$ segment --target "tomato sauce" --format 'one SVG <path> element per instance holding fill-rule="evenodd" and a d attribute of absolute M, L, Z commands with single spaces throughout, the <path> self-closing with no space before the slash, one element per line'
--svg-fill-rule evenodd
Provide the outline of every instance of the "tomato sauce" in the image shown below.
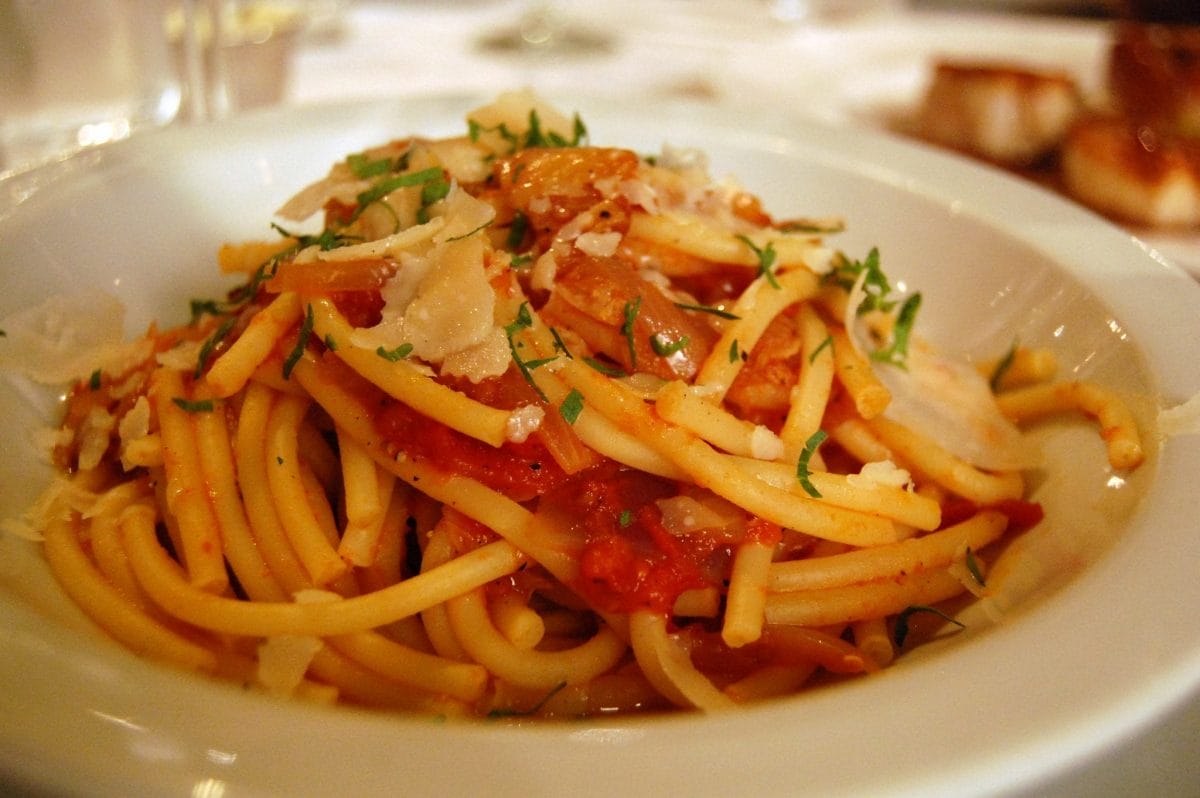
<path fill-rule="evenodd" d="M 376 427 L 382 436 L 411 458 L 430 461 L 456 474 L 472 478 L 516 501 L 527 501 L 562 483 L 566 475 L 536 438 L 532 436 L 523 443 L 507 442 L 498 448 L 479 441 L 425 416 L 400 402 L 387 399 L 375 418 Z"/>
<path fill-rule="evenodd" d="M 980 511 L 988 509 L 995 510 L 1008 517 L 1010 530 L 1021 530 L 1030 528 L 1040 523 L 1044 516 L 1044 512 L 1040 503 L 1017 499 L 1003 500 L 992 505 L 982 506 L 965 499 L 952 499 L 944 504 L 942 511 L 942 529 L 965 521 Z"/>
<path fill-rule="evenodd" d="M 588 470 L 545 499 L 576 520 L 584 541 L 580 559 L 580 573 L 573 587 L 590 605 L 604 611 L 626 613 L 642 609 L 669 614 L 678 596 L 686 590 L 714 585 L 720 577 L 709 564 L 718 544 L 702 537 L 683 538 L 673 535 L 663 526 L 661 513 L 654 500 L 676 495 L 678 487 L 672 482 L 648 476 L 609 462 Z"/>

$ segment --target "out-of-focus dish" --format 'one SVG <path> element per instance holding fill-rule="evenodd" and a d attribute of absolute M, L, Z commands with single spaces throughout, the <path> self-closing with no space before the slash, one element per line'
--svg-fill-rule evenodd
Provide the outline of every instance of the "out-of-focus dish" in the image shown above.
<path fill-rule="evenodd" d="M 1034 154 L 1044 154 L 1065 135 L 1076 110 L 1110 108 L 1108 75 L 1116 28 L 1113 23 L 1039 16 L 963 14 L 901 17 L 886 27 L 802 32 L 766 52 L 736 60 L 726 82 L 731 92 L 741 82 L 757 86 L 766 103 L 789 104 L 801 111 L 844 124 L 885 128 L 917 138 L 914 121 L 935 82 L 939 61 L 947 66 L 962 103 L 964 87 L 975 92 L 981 82 L 987 92 L 970 100 L 1000 111 L 1023 95 L 1059 109 L 1050 114 L 1026 112 L 1024 119 L 1050 131 L 1051 146 Z M 1120 178 L 1130 170 L 1105 167 L 1110 176 L 1099 186 L 1104 195 L 1124 187 L 1132 198 L 1132 207 L 1101 207 L 1111 217 L 1144 216 L 1151 200 L 1182 207 L 1185 219 L 1194 216 L 1195 169 L 1182 155 L 1188 148 L 1170 144 L 1175 153 L 1161 160 L 1170 167 L 1151 179 L 1138 172 L 1133 180 Z M 1126 219 L 1120 222 L 1157 252 L 1195 274 L 1200 274 L 1200 234 L 1175 220 L 1168 227 L 1154 227 Z M 1081 131 L 1077 149 L 1089 154 L 1092 165 L 1111 163 L 1121 150 L 1144 146 L 1126 129 L 1106 131 L 1104 117 Z M 797 63 L 816 73 L 785 87 L 756 84 L 764 60 Z M 1021 163 L 1007 167 L 1051 190 L 1067 193 L 1054 158 L 1033 165 Z M 972 66 L 985 66 L 984 75 L 970 76 Z M 1088 199 L 1095 192 L 1086 184 L 1080 189 Z M 836 64 L 836 69 L 816 67 L 812 64 Z M 961 136 L 964 131 L 951 127 L 951 133 Z M 1172 218 L 1156 210 L 1158 218 Z"/>
<path fill-rule="evenodd" d="M 972 60 L 936 61 L 923 100 L 910 116 L 896 120 L 899 128 L 926 140 L 1013 169 L 1117 220 L 1149 230 L 1200 230 L 1200 67 L 1200 28 L 1127 22 L 1116 25 L 1108 53 L 1102 98 L 1085 98 L 1077 82 L 1068 72 L 1031 69 L 1017 60 L 996 63 L 984 55 Z"/>
<path fill-rule="evenodd" d="M 363 791 L 393 789 L 399 777 L 415 789 L 487 789 L 494 793 L 578 789 L 599 762 L 610 775 L 603 788 L 652 793 L 670 786 L 700 793 L 734 789 L 750 771 L 760 791 L 793 792 L 798 777 L 815 793 L 987 789 L 1030 784 L 1154 717 L 1196 684 L 1200 642 L 1186 632 L 1198 589 L 1174 564 L 1197 554 L 1182 511 L 1200 455 L 1192 437 L 1165 440 L 1149 468 L 1123 485 L 1104 471 L 1076 475 L 1083 496 L 1047 482 L 1039 490 L 1058 531 L 1030 548 L 1047 570 L 1028 585 L 1029 600 L 1005 622 L 896 670 L 891 676 L 728 718 L 584 724 L 535 730 L 443 726 L 275 703 L 146 667 L 96 638 L 53 590 L 28 543 L 5 538 L 3 609 L 10 646 L 3 679 L 26 687 L 5 697 L 5 716 L 31 719 L 3 736 L 4 767 L 57 788 L 111 791 L 218 783 L 254 791 L 316 792 L 356 777 Z M 868 134 L 851 142 L 834 130 L 764 120 L 748 133 L 743 120 L 693 108 L 664 108 L 653 130 L 611 107 L 588 113 L 594 130 L 651 151 L 699 132 L 716 168 L 763 186 L 768 203 L 793 208 L 800 185 L 804 207 L 862 209 L 840 244 L 887 248 L 912 284 L 926 286 L 932 339 L 967 353 L 1005 348 L 1015 333 L 1029 343 L 1062 339 L 1067 370 L 1114 384 L 1138 398 L 1137 413 L 1152 429 L 1158 405 L 1180 403 L 1195 392 L 1196 289 L 1184 276 L 1155 262 L 1119 233 L 1087 215 L 1010 180 L 946 159 Z M 215 130 L 183 131 L 107 151 L 94 168 L 42 189 L 1 216 L 4 261 L 25 263 L 3 307 L 5 313 L 74 284 L 115 287 L 129 306 L 134 330 L 177 298 L 210 293 L 202 256 L 176 273 L 145 269 L 225 240 L 255 237 L 254 213 L 315 158 L 333 160 L 402 128 L 454 132 L 467 101 L 456 99 L 262 117 Z M 4 457 L 4 508 L 23 507 L 38 487 L 21 479 L 34 455 L 21 428 L 48 419 L 50 408 L 10 392 L 4 398 L 13 450 Z M 1089 443 L 1052 429 L 1048 448 L 1075 466 Z M 377 764 L 400 750 L 420 748 L 422 761 L 405 760 L 402 776 Z M 55 739 L 65 727 L 90 738 L 86 752 L 62 750 Z M 878 767 L 862 768 L 863 717 L 882 760 Z M 1127 647 L 1110 647 L 1096 632 L 1118 624 Z M 966 267 L 945 271 L 929 253 L 953 253 Z M 796 774 L 796 746 L 806 748 L 811 766 Z M 925 757 L 931 748 L 948 754 L 932 772 Z M 136 263 L 127 256 L 130 240 L 144 241 Z M 904 694 L 903 710 L 886 696 Z"/>

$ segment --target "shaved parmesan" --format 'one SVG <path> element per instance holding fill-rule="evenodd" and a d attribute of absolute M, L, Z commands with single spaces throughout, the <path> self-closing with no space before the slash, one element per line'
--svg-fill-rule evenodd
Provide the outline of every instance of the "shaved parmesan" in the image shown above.
<path fill-rule="evenodd" d="M 442 362 L 441 374 L 464 377 L 474 383 L 478 383 L 486 378 L 502 376 L 511 364 L 511 352 L 504 330 L 494 326 L 487 336 L 479 343 L 448 354 Z"/>
<path fill-rule="evenodd" d="M 1182 404 L 1160 410 L 1158 414 L 1158 422 L 1160 431 L 1167 436 L 1193 434 L 1200 434 L 1200 394 L 1196 394 Z"/>
<path fill-rule="evenodd" d="M 79 445 L 78 466 L 80 470 L 91 470 L 99 464 L 110 444 L 112 433 L 117 424 L 116 419 L 104 408 L 97 406 L 91 409 L 79 427 L 78 434 Z"/>
<path fill-rule="evenodd" d="M 752 457 L 761 460 L 774 461 L 783 456 L 785 448 L 781 439 L 767 427 L 756 424 L 750 437 L 750 453 Z"/>
<path fill-rule="evenodd" d="M 484 243 L 481 237 L 472 236 L 435 245 L 424 258 L 402 258 L 402 267 L 381 291 L 385 302 L 380 323 L 374 327 L 355 330 L 351 343 L 372 350 L 379 346 L 390 349 L 405 343 L 411 344 L 413 354 L 426 362 L 439 363 L 449 356 L 478 346 L 494 335 L 495 295 L 485 273 Z"/>
<path fill-rule="evenodd" d="M 864 463 L 858 474 L 851 474 L 846 477 L 848 484 L 857 487 L 869 488 L 875 486 L 903 488 L 911 486 L 911 475 L 907 470 L 899 468 L 889 460 Z"/>
<path fill-rule="evenodd" d="M 268 638 L 257 647 L 258 661 L 256 676 L 258 683 L 271 692 L 282 695 L 291 695 L 301 683 L 316 654 L 324 645 L 320 638 L 313 636 L 280 635 Z"/>
<path fill-rule="evenodd" d="M 1042 462 L 1041 452 L 1019 429 L 1000 412 L 987 380 L 968 364 L 942 357 L 923 341 L 911 339 L 905 369 L 872 362 L 873 370 L 891 393 L 892 399 L 884 412 L 885 416 L 934 440 L 960 459 L 980 468 L 996 470 L 1014 470 L 1038 467 Z"/>
<path fill-rule="evenodd" d="M 580 234 L 575 241 L 575 247 L 586 254 L 596 257 L 610 257 L 615 254 L 622 240 L 621 233 L 614 231 L 604 233 L 588 232 Z"/>
<path fill-rule="evenodd" d="M 506 440 L 516 443 L 521 443 L 540 428 L 544 415 L 544 409 L 537 405 L 524 405 L 512 411 L 506 423 Z"/>
<path fill-rule="evenodd" d="M 128 457 L 131 446 L 136 450 L 150 433 L 150 421 L 151 415 L 149 402 L 146 396 L 140 396 L 129 411 L 122 417 L 117 426 L 123 468 L 128 471 L 138 463 Z"/>
<path fill-rule="evenodd" d="M 673 535 L 678 536 L 703 530 L 716 531 L 733 531 L 745 526 L 745 515 L 739 508 L 723 499 L 710 495 L 705 497 L 705 502 L 687 494 L 658 500 L 654 502 L 662 514 L 663 525 Z"/>
<path fill-rule="evenodd" d="M 16 313 L 0 321 L 5 336 L 0 339 L 0 368 L 14 371 L 44 384 L 60 384 L 85 378 L 95 370 L 127 359 L 129 347 L 124 342 L 124 307 L 114 296 L 101 291 L 90 291 L 73 295 L 55 295 L 39 304 Z"/>

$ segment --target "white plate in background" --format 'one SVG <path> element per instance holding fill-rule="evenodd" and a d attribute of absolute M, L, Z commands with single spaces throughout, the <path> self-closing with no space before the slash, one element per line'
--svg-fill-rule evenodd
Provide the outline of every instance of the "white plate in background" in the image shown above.
<path fill-rule="evenodd" d="M 1181 402 L 1200 390 L 1200 286 L 1091 214 L 1007 176 L 881 135 L 711 108 L 661 104 L 649 115 L 642 109 L 580 98 L 557 103 L 582 114 L 595 142 L 655 151 L 664 142 L 708 150 L 715 175 L 735 174 L 779 216 L 843 214 L 850 230 L 832 240 L 854 255 L 878 244 L 888 274 L 925 294 L 919 327 L 942 344 L 975 355 L 1000 354 L 1018 332 L 1024 343 L 1054 345 L 1067 375 L 1100 380 L 1127 394 L 1150 431 L 1151 462 L 1121 486 L 1105 471 L 1094 430 L 1063 432 L 1060 456 L 1078 469 L 1040 487 L 1040 497 L 1057 510 L 1036 548 L 1054 570 L 1039 575 L 1029 597 L 999 624 L 914 653 L 880 676 L 724 715 L 586 721 L 514 727 L 497 723 L 462 724 L 277 701 L 142 662 L 98 636 L 53 586 L 33 544 L 7 537 L 0 542 L 0 771 L 49 792 L 92 795 L 177 794 L 216 796 L 357 794 L 622 795 L 964 795 L 1030 791 L 1074 768 L 1092 768 L 1108 750 L 1158 722 L 1200 688 L 1200 592 L 1197 476 L 1200 471 L 1200 436 L 1158 440 L 1152 429 L 1156 407 Z M 461 133 L 464 116 L 481 98 L 445 97 L 262 114 L 212 128 L 170 130 L 103 150 L 0 211 L 1 317 L 51 294 L 87 285 L 112 290 L 128 305 L 131 335 L 154 318 L 183 322 L 190 297 L 215 295 L 228 286 L 212 265 L 221 242 L 266 235 L 270 211 L 345 154 L 401 135 Z M 9 378 L 0 397 L 0 513 L 17 513 L 40 487 L 28 427 L 48 421 L 53 402 Z"/>

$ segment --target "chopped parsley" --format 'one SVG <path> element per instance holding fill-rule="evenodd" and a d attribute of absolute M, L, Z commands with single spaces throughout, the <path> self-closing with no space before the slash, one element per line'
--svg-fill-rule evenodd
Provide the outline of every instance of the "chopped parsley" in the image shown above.
<path fill-rule="evenodd" d="M 522 211 L 517 211 L 514 216 L 513 220 L 506 237 L 505 246 L 511 251 L 515 251 L 524 241 L 529 225 L 528 217 Z"/>
<path fill-rule="evenodd" d="M 1012 344 L 1006 353 L 998 363 L 993 372 L 989 380 L 989 385 L 993 393 L 998 392 L 1001 384 L 1004 377 L 1011 368 L 1014 362 L 1018 349 L 1018 341 L 1014 339 Z"/>
<path fill-rule="evenodd" d="M 892 288 L 881 267 L 880 251 L 876 247 L 871 249 L 864 261 L 851 261 L 842 256 L 840 262 L 825 276 L 824 280 L 838 285 L 848 292 L 852 290 L 855 284 L 864 273 L 862 288 L 865 296 L 856 311 L 859 315 L 872 310 L 889 311 L 896 303 L 890 297 Z"/>
<path fill-rule="evenodd" d="M 559 413 L 568 424 L 574 424 L 578 418 L 584 407 L 584 396 L 576 389 L 572 389 L 559 406 Z"/>
<path fill-rule="evenodd" d="M 199 400 L 190 400 L 183 397 L 173 397 L 172 402 L 186 412 L 192 413 L 203 412 L 212 412 L 214 409 L 214 403 L 211 399 Z"/>
<path fill-rule="evenodd" d="M 372 159 L 364 153 L 350 154 L 346 159 L 347 164 L 355 176 L 361 179 L 365 179 L 378 176 L 393 171 L 394 167 L 393 161 L 387 157 Z"/>
<path fill-rule="evenodd" d="M 514 336 L 522 330 L 532 327 L 533 321 L 527 302 L 521 302 L 516 318 L 504 328 L 509 346 L 512 358 L 525 381 L 531 386 L 543 402 L 549 403 L 548 397 L 534 379 L 532 374 L 532 370 L 553 360 L 556 358 L 549 358 L 531 361 L 526 361 L 521 358 L 518 350 L 520 345 L 514 340 Z"/>
<path fill-rule="evenodd" d="M 463 234 L 446 239 L 447 242 L 453 242 L 462 240 L 468 238 L 489 227 L 493 224 L 493 220 L 488 220 L 475 228 Z"/>
<path fill-rule="evenodd" d="M 100 369 L 96 369 L 91 374 L 88 381 L 89 390 L 94 391 L 98 390 L 101 386 L 102 373 Z"/>
<path fill-rule="evenodd" d="M 381 345 L 374 351 L 377 355 L 391 362 L 396 362 L 408 358 L 413 350 L 413 344 L 406 342 L 391 350 L 387 349 Z"/>
<path fill-rule="evenodd" d="M 741 318 L 734 314 L 716 307 L 704 305 L 676 302 L 675 305 L 681 309 L 708 313 L 724 319 L 733 320 L 737 320 Z"/>
<path fill-rule="evenodd" d="M 326 229 L 315 235 L 291 233 L 276 223 L 271 223 L 271 228 L 283 236 L 296 239 L 296 246 L 276 254 L 275 260 L 285 257 L 312 246 L 316 246 L 323 251 L 327 251 L 361 241 L 361 237 L 341 234 L 331 229 Z"/>
<path fill-rule="evenodd" d="M 574 114 L 572 136 L 568 138 L 554 131 L 543 130 L 540 117 L 535 109 L 530 109 L 527 130 L 523 136 L 512 132 L 504 122 L 488 128 L 472 118 L 468 120 L 468 134 L 471 141 L 478 142 L 481 133 L 496 132 L 509 146 L 509 154 L 513 154 L 522 148 L 545 147 L 576 147 L 585 143 L 588 135 L 586 127 L 578 114 Z"/>
<path fill-rule="evenodd" d="M 206 314 L 216 316 L 221 315 L 221 309 L 219 303 L 214 300 L 204 300 L 192 299 L 190 302 L 190 320 L 189 324 L 194 325 Z"/>
<path fill-rule="evenodd" d="M 772 269 L 776 259 L 777 255 L 772 242 L 768 242 L 765 247 L 760 248 L 747 235 L 738 235 L 737 238 L 747 245 L 754 253 L 758 260 L 758 269 L 759 275 L 765 277 L 767 281 L 772 287 L 777 289 L 780 287 Z"/>
<path fill-rule="evenodd" d="M 422 170 L 400 174 L 379 180 L 356 196 L 356 208 L 348 221 L 353 222 L 369 207 L 400 188 L 422 186 L 422 210 L 426 210 L 429 205 L 445 196 L 449 189 L 449 184 L 445 178 L 443 170 L 439 167 L 431 167 Z"/>
<path fill-rule="evenodd" d="M 630 359 L 630 371 L 636 371 L 637 359 L 634 331 L 634 323 L 639 312 L 642 298 L 639 294 L 635 299 L 625 302 L 623 310 L 623 322 L 620 329 L 621 334 L 626 338 L 628 351 Z"/>
<path fill-rule="evenodd" d="M 197 360 L 197 364 L 193 374 L 194 378 L 199 378 L 203 372 L 216 349 L 224 339 L 228 336 L 237 320 L 237 316 L 230 316 L 208 337 L 202 345 Z"/>
<path fill-rule="evenodd" d="M 530 716 L 535 714 L 543 708 L 550 699 L 567 686 L 567 682 L 565 681 L 559 683 L 552 689 L 533 706 L 527 710 L 501 709 L 493 709 L 488 714 L 487 718 L 498 718 L 520 716 Z"/>
<path fill-rule="evenodd" d="M 728 352 L 728 359 L 729 363 L 736 363 L 741 356 L 742 356 L 739 350 L 739 342 L 735 337 L 731 342 Z"/>
<path fill-rule="evenodd" d="M 818 355 L 823 351 L 832 347 L 833 343 L 833 339 L 832 335 L 827 335 L 825 339 L 817 346 L 809 356 L 808 361 L 810 364 L 814 363 Z"/>
<path fill-rule="evenodd" d="M 324 338 L 324 343 L 328 350 L 335 353 L 338 349 L 338 345 L 336 340 L 332 334 L 327 334 Z"/>
<path fill-rule="evenodd" d="M 284 379 L 289 379 L 292 371 L 303 355 L 311 336 L 314 324 L 314 314 L 312 304 L 307 304 L 305 317 L 301 325 L 296 344 L 284 362 L 282 372 Z"/>
<path fill-rule="evenodd" d="M 586 356 L 582 358 L 584 363 L 596 371 L 606 376 L 616 378 L 627 376 L 625 372 L 620 368 L 603 362 L 591 357 Z"/>
<path fill-rule="evenodd" d="M 629 527 L 633 520 L 633 512 L 629 509 L 623 509 L 618 516 L 618 522 L 621 528 Z"/>
<path fill-rule="evenodd" d="M 929 613 L 939 616 L 944 620 L 964 629 L 966 625 L 936 608 L 922 605 L 911 605 L 902 610 L 897 616 L 894 629 L 894 640 L 897 647 L 903 647 L 909 633 L 909 620 L 912 615 L 919 613 Z"/>
<path fill-rule="evenodd" d="M 569 359 L 574 359 L 573 356 L 566 345 L 557 329 L 553 327 L 550 327 L 550 331 L 554 341 L 554 347 L 556 351 L 560 352 Z"/>
<path fill-rule="evenodd" d="M 668 341 L 664 339 L 661 333 L 657 333 L 649 337 L 650 344 L 652 349 L 657 355 L 666 357 L 676 353 L 685 348 L 689 343 L 689 339 L 687 335 L 682 336 L 674 341 Z"/>
<path fill-rule="evenodd" d="M 872 352 L 870 356 L 872 360 L 886 363 L 907 369 L 906 363 L 909 339 L 921 301 L 921 294 L 917 293 L 910 296 L 901 307 L 893 326 L 891 337 L 891 343 L 888 347 Z"/>
<path fill-rule="evenodd" d="M 800 233 L 823 234 L 841 232 L 845 230 L 845 221 L 840 219 L 798 219 L 781 224 L 778 229 L 785 233 Z"/>
<path fill-rule="evenodd" d="M 821 498 L 821 494 L 811 482 L 811 473 L 809 467 L 809 463 L 819 447 L 828 437 L 826 431 L 818 429 L 807 440 L 797 462 L 796 475 L 798 481 L 802 488 L 813 498 Z"/>
<path fill-rule="evenodd" d="M 973 551 L 968 546 L 965 556 L 965 564 L 968 571 L 980 587 L 986 587 L 986 583 Z"/>

